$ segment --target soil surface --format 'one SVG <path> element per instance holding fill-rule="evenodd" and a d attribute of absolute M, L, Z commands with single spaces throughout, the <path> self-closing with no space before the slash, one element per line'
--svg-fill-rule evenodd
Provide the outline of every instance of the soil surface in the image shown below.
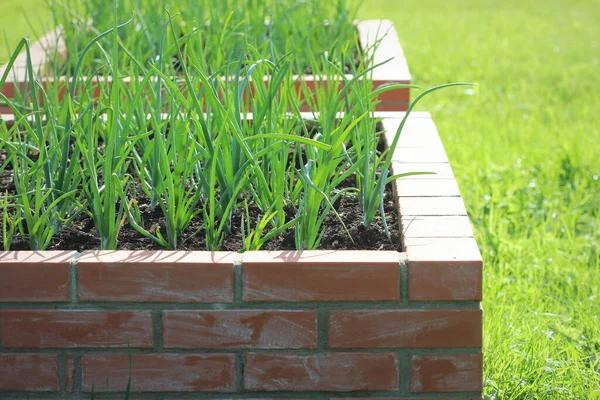
<path fill-rule="evenodd" d="M 364 250 L 401 250 L 401 237 L 396 208 L 391 188 L 387 186 L 384 201 L 386 220 L 392 241 L 388 241 L 379 212 L 371 225 L 366 229 L 362 223 L 362 215 L 357 197 L 350 195 L 342 196 L 334 206 L 345 225 L 350 235 L 345 230 L 335 214 L 330 212 L 324 223 L 325 232 L 319 248 L 325 250 L 359 249 Z M 100 242 L 91 218 L 83 214 L 69 226 L 56 234 L 48 250 L 95 250 L 100 248 Z M 118 250 L 164 250 L 162 246 L 139 234 L 126 220 L 119 233 Z M 229 230 L 225 235 L 221 249 L 228 251 L 243 251 L 242 231 L 241 227 L 245 212 L 242 208 L 233 212 Z M 145 227 L 153 231 L 158 227 L 164 227 L 165 220 L 160 209 L 150 210 L 148 199 L 139 196 L 138 190 L 138 202 Z M 292 228 L 265 243 L 261 250 L 295 250 L 294 229 Z M 8 168 L 0 173 L 0 192 L 15 195 L 15 189 L 12 179 L 12 171 Z M 201 233 L 177 247 L 181 250 L 206 250 L 205 239 Z M 17 233 L 13 239 L 11 250 L 29 250 L 27 235 Z M 257 206 L 249 202 L 248 207 L 251 228 L 256 226 L 256 221 L 263 216 Z M 201 226 L 201 215 L 192 221 L 182 239 L 189 236 Z M 295 216 L 297 209 L 288 206 L 286 219 L 290 220 Z M 5 154 L 0 154 L 0 165 L 5 162 Z M 352 182 L 348 181 L 345 186 L 351 186 Z M 0 238 L 3 233 L 0 228 Z"/>

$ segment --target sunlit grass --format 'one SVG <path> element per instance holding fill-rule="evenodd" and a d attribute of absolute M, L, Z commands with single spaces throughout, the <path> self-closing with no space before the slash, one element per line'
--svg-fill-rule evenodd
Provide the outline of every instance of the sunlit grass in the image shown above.
<path fill-rule="evenodd" d="M 30 37 L 33 40 L 43 35 L 46 31 L 49 25 L 51 12 L 46 8 L 41 6 L 44 0 L 2 0 L 0 3 L 0 10 L 2 13 L 2 21 L 0 24 L 0 64 L 5 63 L 8 59 L 10 54 L 10 50 L 14 50 L 20 39 L 24 36 Z"/>
<path fill-rule="evenodd" d="M 600 241 L 600 135 L 597 113 L 600 100 L 600 1 L 555 0 L 542 2 L 475 0 L 409 0 L 400 2 L 394 13 L 387 2 L 367 0 L 360 17 L 384 17 L 394 19 L 415 83 L 424 86 L 455 80 L 473 81 L 480 85 L 474 90 L 445 92 L 424 101 L 420 108 L 431 112 L 442 137 L 466 203 L 485 262 L 484 299 L 485 323 L 485 392 L 489 399 L 586 399 L 600 396 L 600 271 L 598 245 Z"/>

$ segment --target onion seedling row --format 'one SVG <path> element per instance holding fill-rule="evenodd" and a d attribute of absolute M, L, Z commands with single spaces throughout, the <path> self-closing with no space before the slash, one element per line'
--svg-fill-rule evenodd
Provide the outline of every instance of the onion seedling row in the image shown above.
<path fill-rule="evenodd" d="M 27 66 L 27 81 L 23 91 L 12 100 L 0 95 L 16 116 L 13 123 L 0 122 L 0 153 L 4 154 L 0 173 L 11 171 L 11 186 L 0 196 L 2 244 L 7 251 L 15 240 L 27 240 L 32 250 L 44 250 L 63 232 L 83 229 L 74 222 L 92 221 L 88 228 L 97 238 L 101 249 L 117 249 L 122 226 L 128 225 L 160 247 L 176 250 L 200 235 L 207 250 L 220 250 L 226 237 L 241 232 L 243 242 L 241 250 L 258 250 L 268 241 L 292 230 L 296 249 L 317 249 L 322 242 L 326 218 L 338 220 L 340 230 L 350 234 L 335 205 L 345 198 L 358 198 L 363 227 L 368 228 L 379 213 L 390 241 L 384 214 L 384 188 L 392 178 L 387 173 L 392 159 L 390 150 L 378 151 L 379 135 L 374 111 L 379 93 L 401 87 L 395 84 L 373 90 L 369 76 L 376 67 L 362 60 L 358 66 L 346 63 L 344 52 L 309 53 L 308 67 L 330 81 L 340 80 L 342 85 L 327 85 L 325 81 L 316 81 L 314 89 L 301 82 L 300 92 L 296 88 L 295 68 L 297 61 L 293 53 L 264 55 L 261 49 L 245 42 L 241 58 L 224 58 L 217 70 L 207 64 L 204 53 L 184 46 L 196 32 L 181 36 L 181 15 L 170 16 L 153 37 L 158 39 L 158 61 L 172 56 L 165 51 L 174 46 L 181 74 L 174 77 L 162 62 L 150 62 L 130 51 L 121 34 L 136 20 L 119 21 L 119 12 L 113 8 L 113 24 L 70 55 L 72 66 L 67 85 L 49 81 L 44 87 L 37 81 L 31 63 Z M 0 81 L 1 89 L 20 50 L 29 51 L 29 41 L 22 40 Z M 87 63 L 91 53 L 101 55 L 101 67 L 92 72 Z M 143 218 L 148 213 L 161 213 L 163 223 L 150 225 Z M 418 96 L 401 123 L 391 148 L 395 146 L 405 121 L 416 102 L 436 87 Z M 102 70 L 110 72 L 111 80 L 97 80 Z M 300 110 L 305 107 L 314 111 L 308 118 Z M 352 76 L 346 77 L 345 65 L 350 65 Z M 124 78 L 136 76 L 126 85 Z M 241 222 L 233 219 L 241 213 Z M 246 90 L 252 82 L 253 91 Z"/>
<path fill-rule="evenodd" d="M 49 0 L 54 26 L 61 27 L 61 36 L 68 56 L 50 67 L 50 76 L 64 76 L 73 70 L 75 61 L 74 54 L 78 54 L 99 34 L 113 27 L 115 12 L 125 19 L 132 17 L 135 22 L 119 30 L 117 37 L 118 46 L 126 51 L 119 51 L 120 70 L 126 73 L 137 72 L 138 62 L 144 64 L 150 62 L 156 65 L 168 75 L 181 75 L 183 64 L 191 57 L 210 75 L 218 73 L 226 64 L 246 59 L 251 48 L 259 54 L 259 58 L 275 60 L 290 52 L 295 52 L 290 66 L 297 74 L 318 73 L 324 66 L 324 62 L 314 62 L 313 54 L 321 54 L 327 51 L 336 58 L 346 55 L 347 69 L 360 62 L 361 55 L 359 49 L 357 32 L 354 22 L 360 4 L 359 0 L 275 0 L 248 1 L 243 7 L 230 0 L 123 0 L 112 6 L 101 0 Z M 112 54 L 115 46 L 112 40 L 91 49 L 84 58 L 85 74 L 97 72 L 102 75 L 110 75 L 111 71 L 104 61 L 105 54 Z M 167 12 L 177 17 L 172 30 L 165 31 L 164 27 L 167 22 Z"/>

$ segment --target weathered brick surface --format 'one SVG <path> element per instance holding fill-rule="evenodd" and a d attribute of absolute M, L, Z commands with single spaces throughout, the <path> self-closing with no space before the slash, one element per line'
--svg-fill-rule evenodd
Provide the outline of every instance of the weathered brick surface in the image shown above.
<path fill-rule="evenodd" d="M 377 111 L 402 111 L 404 110 L 397 105 L 404 104 L 409 105 L 410 95 L 409 89 L 396 89 L 391 91 L 385 92 L 379 95 L 378 98 L 379 102 L 377 106 Z M 380 80 L 372 83 L 374 88 L 391 83 L 395 83 L 397 82 L 392 82 Z M 390 107 L 392 106 L 397 106 L 394 108 Z M 382 108 L 387 106 L 387 109 Z M 408 81 L 403 83 L 409 83 Z"/>
<path fill-rule="evenodd" d="M 225 252 L 162 252 L 140 251 L 138 252 L 87 252 L 78 260 L 79 286 L 79 295 L 81 300 L 93 301 L 150 302 L 192 302 L 227 303 L 232 301 L 232 287 L 234 254 Z"/>
<path fill-rule="evenodd" d="M 0 313 L 0 331 L 2 335 L 2 341 L 5 347 L 20 348 L 80 348 L 89 347 L 110 348 L 117 347 L 124 348 L 128 346 L 135 347 L 149 347 L 153 346 L 152 333 L 151 313 L 147 311 L 94 311 L 72 310 L 5 310 Z"/>
<path fill-rule="evenodd" d="M 246 359 L 245 378 L 245 388 L 249 390 L 270 391 L 364 391 L 393 390 L 398 388 L 398 360 L 396 355 L 392 353 L 332 353 L 313 356 L 305 356 L 285 354 L 249 354 Z"/>
<path fill-rule="evenodd" d="M 128 355 L 107 354 L 105 355 L 86 355 L 82 357 L 82 389 L 87 392 L 91 391 L 93 386 L 95 392 L 124 392 L 130 375 L 132 382 L 131 390 L 135 392 L 201 392 L 205 391 L 224 392 L 232 392 L 235 388 L 235 359 L 234 355 L 208 354 L 136 354 L 131 357 L 131 363 Z"/>
<path fill-rule="evenodd" d="M 58 356 L 55 354 L 4 354 L 0 353 L 0 392 L 17 391 L 30 391 L 34 392 L 55 391 L 59 390 Z"/>
<path fill-rule="evenodd" d="M 467 238 L 407 238 L 405 242 L 408 258 L 408 281 L 409 299 L 416 301 L 461 301 L 465 300 L 480 301 L 482 297 L 482 274 L 483 264 L 480 253 L 474 240 Z"/>
<path fill-rule="evenodd" d="M 399 111 L 397 110 L 403 111 L 407 110 L 409 106 L 409 102 L 408 101 L 404 102 L 400 101 L 399 102 L 393 101 L 385 101 L 387 102 L 382 102 L 377 105 L 377 111 Z M 405 97 L 407 96 L 402 96 Z"/>
<path fill-rule="evenodd" d="M 482 314 L 480 310 L 369 310 L 367 311 L 349 311 L 331 312 L 329 320 L 329 346 L 333 348 L 433 348 L 456 347 L 482 347 Z"/>
<path fill-rule="evenodd" d="M 314 348 L 317 344 L 317 313 L 312 311 L 244 310 L 228 310 L 226 311 L 166 311 L 163 317 L 164 331 L 164 346 L 170 348 L 257 348 L 272 349 Z"/>
<path fill-rule="evenodd" d="M 410 392 L 457 392 L 482 391 L 482 374 L 483 362 L 481 354 L 457 354 L 455 355 L 424 355 L 414 356 L 411 361 L 411 369 Z"/>
<path fill-rule="evenodd" d="M 482 263 L 479 261 L 451 262 L 436 261 L 431 262 L 421 261 L 409 261 L 409 296 L 411 300 L 422 301 L 431 301 L 435 300 L 440 301 L 454 301 L 467 300 L 480 301 L 482 297 Z"/>
<path fill-rule="evenodd" d="M 39 252 L 21 251 L 17 252 L 0 252 L 0 302 L 68 302 L 69 277 L 70 263 L 75 253 L 59 251 L 47 252 L 47 256 L 41 256 Z"/>
<path fill-rule="evenodd" d="M 376 252 L 377 256 L 371 252 L 349 251 L 340 252 L 322 251 L 307 251 L 305 252 L 249 252 L 244 255 L 243 271 L 244 279 L 244 300 L 249 301 L 391 301 L 399 299 L 399 260 L 396 252 Z"/>

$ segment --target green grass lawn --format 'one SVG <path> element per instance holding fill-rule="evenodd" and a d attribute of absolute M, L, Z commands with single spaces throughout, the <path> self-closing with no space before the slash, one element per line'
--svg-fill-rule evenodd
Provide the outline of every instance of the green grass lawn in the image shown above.
<path fill-rule="evenodd" d="M 407 0 L 401 1 L 367 1 L 364 17 L 388 17 L 395 21 L 415 82 L 423 86 L 453 81 L 472 81 L 479 84 L 475 91 L 453 90 L 431 96 L 420 108 L 432 112 L 460 185 L 484 259 L 484 290 L 485 392 L 490 399 L 577 399 L 600 398 L 600 124 L 597 120 L 600 96 L 600 1 L 547 0 L 542 2 L 515 0 Z"/>
<path fill-rule="evenodd" d="M 23 36 L 27 36 L 32 40 L 43 35 L 48 28 L 50 20 L 50 13 L 45 5 L 45 0 L 0 0 L 0 11 L 2 14 L 2 22 L 0 25 L 0 64 L 8 61 L 9 55 L 9 49 L 14 49 L 18 42 Z"/>
<path fill-rule="evenodd" d="M 484 300 L 485 316 L 485 392 L 488 399 L 583 399 L 600 397 L 600 131 L 597 116 L 600 105 L 600 0 L 547 0 L 543 2 L 516 0 L 366 0 L 362 18 L 389 18 L 395 21 L 415 82 L 425 87 L 452 81 L 471 81 L 479 84 L 475 90 L 453 89 L 437 93 L 422 103 L 420 109 L 431 111 L 443 139 L 468 208 L 485 262 Z M 3 25 L 12 46 L 29 30 L 21 15 L 21 9 L 37 9 L 40 0 L 4 0 L 0 9 L 5 17 Z M 6 60 L 6 53 L 0 53 L 0 60 Z"/>

